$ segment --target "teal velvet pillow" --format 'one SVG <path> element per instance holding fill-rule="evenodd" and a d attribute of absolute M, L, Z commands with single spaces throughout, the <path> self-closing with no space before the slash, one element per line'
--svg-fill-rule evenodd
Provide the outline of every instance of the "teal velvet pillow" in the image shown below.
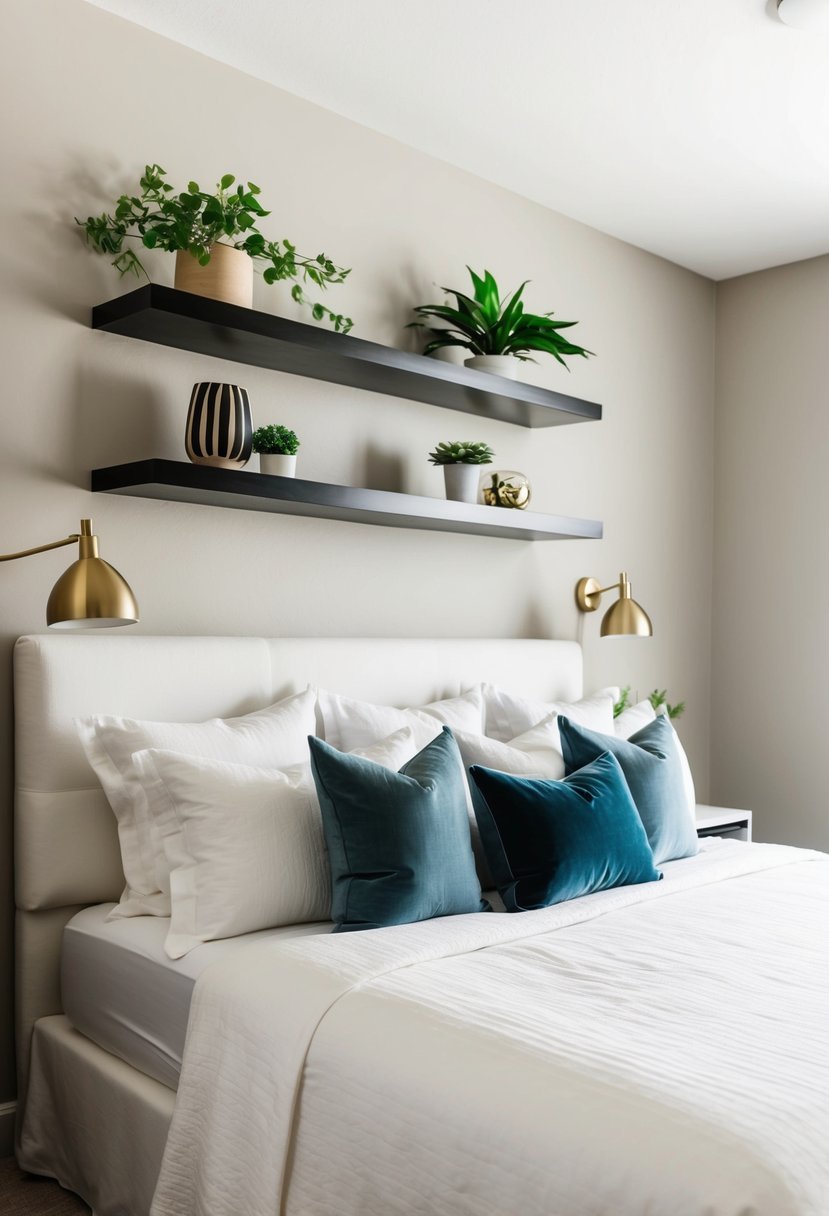
<path fill-rule="evenodd" d="M 670 721 L 661 716 L 625 740 L 591 731 L 560 717 L 558 721 L 566 772 L 571 773 L 589 763 L 603 752 L 610 752 L 617 758 L 646 831 L 656 864 L 696 854 L 698 846 L 693 807 L 689 806 L 679 755 Z"/>
<path fill-rule="evenodd" d="M 441 734 L 396 772 L 361 757 L 342 753 L 317 738 L 309 737 L 312 771 L 319 798 L 332 875 L 332 915 L 336 931 L 376 928 L 419 921 L 436 917 L 490 910 L 489 904 L 482 899 L 472 851 L 462 761 L 451 731 L 446 726 Z"/>
<path fill-rule="evenodd" d="M 517 777 L 479 766 L 470 767 L 473 802 L 483 844 L 497 887 L 509 913 L 544 907 L 607 888 L 660 880 L 647 838 L 618 762 L 608 752 L 563 781 Z"/>

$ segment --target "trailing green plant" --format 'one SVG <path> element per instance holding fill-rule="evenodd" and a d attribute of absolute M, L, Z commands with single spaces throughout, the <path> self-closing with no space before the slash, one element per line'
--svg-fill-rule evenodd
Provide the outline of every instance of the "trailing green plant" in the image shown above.
<path fill-rule="evenodd" d="M 433 465 L 464 464 L 482 465 L 492 463 L 495 454 L 487 444 L 482 442 L 442 442 L 437 445 L 435 450 L 429 454 L 428 459 Z"/>
<path fill-rule="evenodd" d="M 124 243 L 130 239 L 139 240 L 144 248 L 189 253 L 203 266 L 209 263 L 213 246 L 220 242 L 244 251 L 257 263 L 266 263 L 262 278 L 270 285 L 278 281 L 293 281 L 291 295 L 295 302 L 309 306 L 315 321 L 327 318 L 337 331 L 348 332 L 353 324 L 352 320 L 304 297 L 303 283 L 310 282 L 322 289 L 343 282 L 351 271 L 337 266 L 324 252 L 314 256 L 301 255 L 289 240 L 271 241 L 256 227 L 259 220 L 271 214 L 259 202 L 260 189 L 254 182 L 238 183 L 232 174 L 223 175 L 214 193 L 203 192 L 195 181 L 190 182 L 186 191 L 176 192 L 166 179 L 166 171 L 156 164 L 146 166 L 135 195 L 124 194 L 117 199 L 113 212 L 76 220 L 84 229 L 88 241 L 98 252 L 112 256 L 112 265 L 123 274 L 148 275 L 135 249 Z"/>
<path fill-rule="evenodd" d="M 300 447 L 300 442 L 295 432 L 287 427 L 276 424 L 261 427 L 254 431 L 252 438 L 252 449 L 255 453 L 295 455 Z"/>
<path fill-rule="evenodd" d="M 474 297 L 454 289 L 442 288 L 447 294 L 455 297 L 456 305 L 424 305 L 413 308 L 420 320 L 410 323 L 410 327 L 423 329 L 429 337 L 423 352 L 428 355 L 442 348 L 455 346 L 468 349 L 474 355 L 511 355 L 520 360 L 536 362 L 527 352 L 549 353 L 566 368 L 565 356 L 586 357 L 593 353 L 565 339 L 560 332 L 573 326 L 578 322 L 554 321 L 552 312 L 539 315 L 525 312 L 522 296 L 527 280 L 506 300 L 502 301 L 497 282 L 491 273 L 485 269 L 483 279 L 467 266 L 473 285 Z M 439 321 L 437 326 L 426 322 Z"/>
<path fill-rule="evenodd" d="M 684 713 L 686 706 L 685 700 L 672 705 L 667 703 L 667 690 L 658 690 L 654 689 L 648 698 L 656 714 L 663 708 L 669 719 L 673 720 L 677 719 Z M 629 685 L 621 689 L 619 699 L 613 704 L 613 718 L 618 718 L 630 705 L 630 699 L 631 690 Z"/>

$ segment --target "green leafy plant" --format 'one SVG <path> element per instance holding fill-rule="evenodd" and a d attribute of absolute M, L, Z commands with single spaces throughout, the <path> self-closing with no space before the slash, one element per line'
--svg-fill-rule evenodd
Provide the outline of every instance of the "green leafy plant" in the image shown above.
<path fill-rule="evenodd" d="M 502 301 L 496 279 L 485 269 L 483 279 L 467 266 L 473 284 L 474 298 L 450 288 L 442 288 L 447 294 L 455 297 L 456 305 L 418 305 L 414 310 L 420 319 L 409 326 L 423 329 L 429 337 L 423 352 L 428 355 L 441 348 L 454 346 L 468 349 L 475 355 L 511 355 L 522 361 L 536 362 L 527 352 L 549 353 L 566 368 L 565 356 L 587 356 L 592 353 L 564 338 L 560 331 L 574 326 L 578 322 L 554 321 L 552 312 L 538 315 L 525 312 L 522 296 L 527 280 L 506 300 Z M 439 321 L 438 327 L 426 322 Z"/>
<path fill-rule="evenodd" d="M 295 455 L 300 447 L 300 441 L 294 431 L 282 425 L 274 424 L 258 428 L 253 434 L 252 441 L 252 448 L 255 453 Z"/>
<path fill-rule="evenodd" d="M 685 700 L 672 705 L 667 702 L 667 690 L 655 690 L 650 694 L 649 699 L 655 711 L 658 712 L 663 706 L 668 717 L 672 720 L 679 718 L 683 713 L 686 707 Z"/>
<path fill-rule="evenodd" d="M 290 240 L 270 241 L 258 230 L 257 222 L 270 214 L 259 202 L 260 187 L 251 182 L 237 184 L 234 175 L 224 174 L 213 193 L 203 192 L 195 181 L 190 182 L 186 191 L 176 192 L 166 179 L 166 171 L 156 164 L 145 166 L 136 195 L 122 195 L 115 203 L 114 212 L 75 221 L 83 227 L 88 241 L 98 252 L 112 256 L 112 265 L 123 275 L 129 273 L 149 277 L 135 250 L 124 242 L 135 238 L 147 249 L 158 248 L 169 252 L 188 251 L 203 267 L 209 263 L 213 246 L 220 242 L 244 251 L 257 263 L 267 263 L 262 275 L 266 282 L 293 281 L 292 296 L 297 303 L 309 305 L 315 320 L 327 318 L 337 331 L 348 332 L 353 324 L 351 319 L 306 299 L 302 284 L 309 281 L 320 288 L 343 282 L 351 271 L 337 266 L 323 253 L 311 257 L 300 254 Z"/>
<path fill-rule="evenodd" d="M 667 690 L 658 690 L 654 689 L 648 699 L 657 714 L 663 706 L 669 719 L 673 720 L 679 718 L 683 713 L 687 704 L 683 701 L 670 705 L 667 701 Z M 621 689 L 619 699 L 613 704 L 613 718 L 618 718 L 625 709 L 629 708 L 631 699 L 631 690 L 629 685 Z"/>
<path fill-rule="evenodd" d="M 464 464 L 482 465 L 492 463 L 495 454 L 485 442 L 443 442 L 438 444 L 435 450 L 429 454 L 428 459 L 433 465 Z"/>

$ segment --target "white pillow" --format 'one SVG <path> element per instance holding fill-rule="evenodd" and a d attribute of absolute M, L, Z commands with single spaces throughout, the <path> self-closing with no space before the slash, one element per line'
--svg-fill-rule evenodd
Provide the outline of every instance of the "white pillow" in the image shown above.
<path fill-rule="evenodd" d="M 643 700 L 624 710 L 615 720 L 615 733 L 618 737 L 626 739 L 656 719 L 657 714 L 649 700 Z M 686 798 L 690 814 L 694 819 L 696 803 L 694 782 L 688 759 L 677 732 L 669 718 L 668 720 L 674 733 L 674 739 L 678 750 Z M 667 716 L 664 706 L 660 708 L 660 714 Z"/>
<path fill-rule="evenodd" d="M 425 746 L 439 734 L 443 725 L 448 725 L 451 729 L 477 733 L 483 733 L 484 704 L 481 686 L 459 696 L 416 708 L 401 709 L 355 700 L 322 690 L 318 694 L 326 742 L 343 751 L 366 746 L 406 726 L 410 726 L 420 747 Z"/>
<path fill-rule="evenodd" d="M 564 760 L 559 748 L 559 738 L 554 714 L 549 716 L 529 731 L 506 743 L 481 735 L 459 731 L 453 732 L 461 754 L 470 795 L 468 799 L 472 844 L 479 880 L 483 890 L 488 891 L 495 885 L 482 844 L 471 798 L 471 784 L 468 773 L 469 766 L 476 764 L 518 776 L 550 778 L 560 780 L 565 776 Z"/>
<path fill-rule="evenodd" d="M 236 936 L 261 929 L 330 918 L 331 884 L 320 811 L 309 761 L 280 770 L 203 759 L 152 748 L 135 754 L 135 766 L 151 793 L 157 824 L 170 868 L 171 920 L 164 948 L 170 958 L 179 958 L 204 941 Z M 396 771 L 417 751 L 411 731 L 404 729 L 359 754 Z"/>
<path fill-rule="evenodd" d="M 614 734 L 613 706 L 619 695 L 619 689 L 614 687 L 606 688 L 594 695 L 574 703 L 556 702 L 546 703 L 530 701 L 513 695 L 493 685 L 485 684 L 483 690 L 485 705 L 485 735 L 505 743 L 528 731 L 552 715 L 563 715 L 585 728 L 607 734 Z M 560 751 L 557 728 L 554 728 L 554 746 Z"/>
<path fill-rule="evenodd" d="M 476 764 L 514 775 L 562 780 L 566 771 L 560 747 L 555 715 L 551 714 L 530 730 L 506 743 L 486 736 L 455 732 L 455 737 L 462 755 L 465 769 Z"/>
<path fill-rule="evenodd" d="M 633 734 L 655 720 L 656 714 L 650 701 L 643 700 L 625 709 L 614 721 L 615 733 L 617 737 L 627 739 Z"/>
<path fill-rule="evenodd" d="M 310 689 L 248 715 L 227 719 L 214 719 L 200 723 L 164 723 L 100 716 L 77 721 L 81 741 L 116 816 L 126 888 L 111 917 L 123 917 L 146 914 L 165 916 L 170 915 L 169 868 L 161 840 L 154 823 L 155 811 L 145 791 L 133 755 L 150 748 L 174 751 L 190 756 L 258 766 L 281 767 L 303 761 L 308 755 L 307 737 L 316 733 L 315 693 Z"/>

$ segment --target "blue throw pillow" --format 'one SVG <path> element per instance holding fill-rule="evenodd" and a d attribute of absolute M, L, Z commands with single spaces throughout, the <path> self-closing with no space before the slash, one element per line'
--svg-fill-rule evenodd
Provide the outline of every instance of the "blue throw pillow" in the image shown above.
<path fill-rule="evenodd" d="M 610 752 L 617 758 L 646 831 L 656 864 L 696 854 L 698 846 L 693 807 L 688 805 L 679 752 L 675 743 L 673 729 L 667 718 L 660 716 L 626 740 L 590 731 L 561 716 L 558 721 L 565 767 L 568 774 L 583 767 L 604 752 Z"/>
<path fill-rule="evenodd" d="M 607 752 L 563 781 L 517 777 L 479 766 L 471 766 L 473 802 L 484 848 L 497 886 L 508 912 L 540 908 L 611 887 L 660 880 L 647 837 L 618 762 Z"/>
<path fill-rule="evenodd" d="M 375 928 L 418 921 L 436 917 L 490 910 L 489 904 L 482 899 L 472 851 L 462 761 L 450 729 L 446 729 L 397 772 L 360 757 L 342 753 L 315 737 L 309 738 L 312 770 L 319 798 L 332 875 L 332 915 L 336 931 Z"/>

